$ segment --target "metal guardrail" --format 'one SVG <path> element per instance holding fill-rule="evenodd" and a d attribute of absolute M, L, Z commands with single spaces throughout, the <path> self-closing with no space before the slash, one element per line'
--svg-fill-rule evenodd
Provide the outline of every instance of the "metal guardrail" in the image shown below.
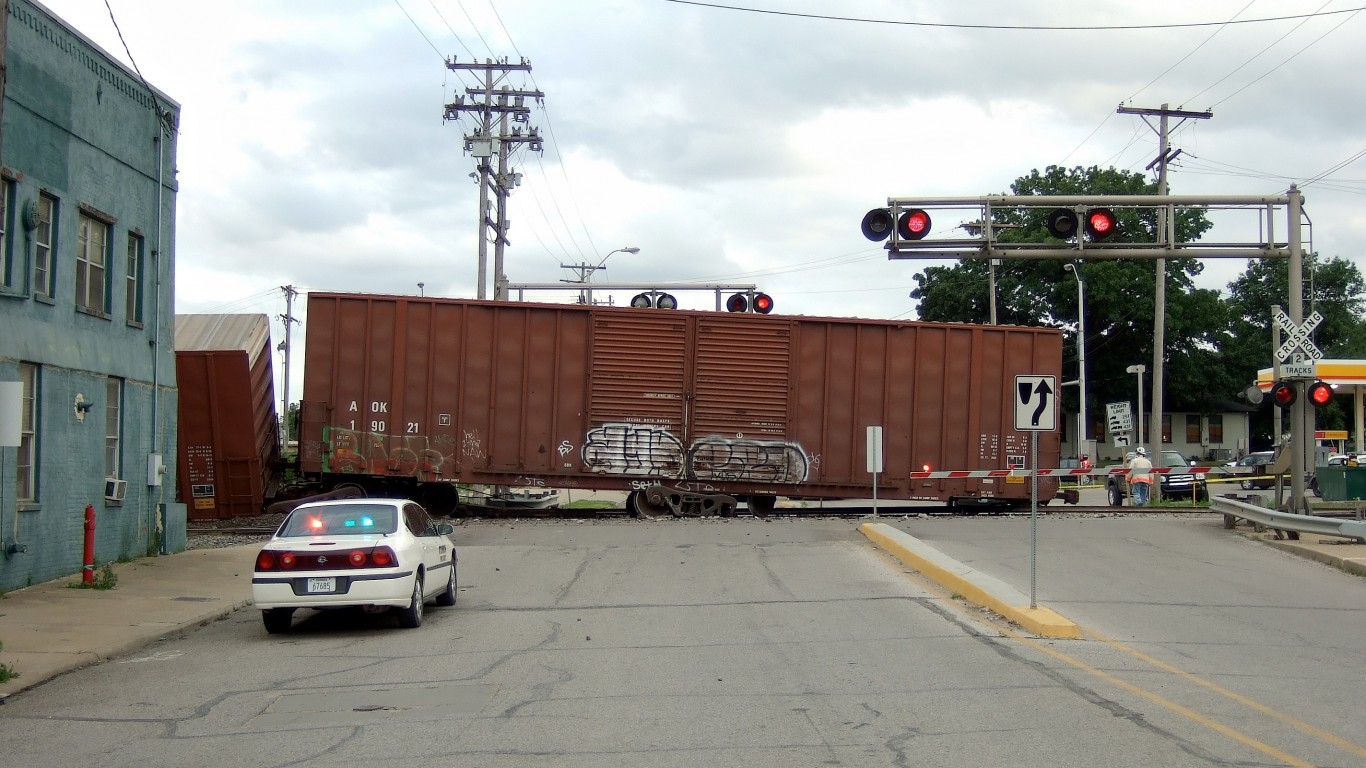
<path fill-rule="evenodd" d="M 1226 527 L 1232 527 L 1232 518 L 1246 519 L 1270 528 L 1285 531 L 1342 537 L 1352 539 L 1360 543 L 1366 543 L 1366 521 L 1338 519 L 1288 513 L 1275 510 L 1226 497 L 1213 497 L 1211 501 L 1211 509 L 1224 515 Z"/>

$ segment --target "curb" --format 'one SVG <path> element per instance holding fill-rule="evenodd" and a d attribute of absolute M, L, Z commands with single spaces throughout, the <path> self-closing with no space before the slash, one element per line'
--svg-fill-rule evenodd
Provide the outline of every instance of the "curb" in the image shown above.
<path fill-rule="evenodd" d="M 992 611 L 1035 634 L 1046 637 L 1075 639 L 1081 637 L 1080 627 L 1074 622 L 1045 607 L 1029 607 L 1029 598 L 998 579 L 979 572 L 950 558 L 895 527 L 882 523 L 864 523 L 858 528 L 866 537 L 905 564 L 924 574 L 942 586 L 972 603 Z"/>

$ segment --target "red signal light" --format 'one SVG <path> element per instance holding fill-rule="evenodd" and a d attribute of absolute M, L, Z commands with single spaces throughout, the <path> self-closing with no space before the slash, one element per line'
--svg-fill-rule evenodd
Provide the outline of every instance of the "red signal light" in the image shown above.
<path fill-rule="evenodd" d="M 930 231 L 932 223 L 931 218 L 927 212 L 921 209 L 912 209 L 903 213 L 898 222 L 898 234 L 902 239 L 917 240 L 923 239 Z"/>
<path fill-rule="evenodd" d="M 377 567 L 386 567 L 394 564 L 396 557 L 393 551 L 387 547 L 378 547 L 371 552 L 370 556 L 372 564 Z"/>
<path fill-rule="evenodd" d="M 1316 408 L 1322 407 L 1327 405 L 1331 402 L 1333 394 L 1331 385 L 1321 381 L 1316 381 L 1307 387 L 1306 396 L 1309 402 Z"/>
<path fill-rule="evenodd" d="M 278 557 L 278 563 L 280 568 L 288 570 L 293 568 L 296 564 L 296 556 L 291 552 L 282 552 Z"/>
<path fill-rule="evenodd" d="M 268 550 L 262 550 L 258 555 L 255 566 L 255 570 L 260 571 L 265 571 L 274 570 L 276 566 L 274 554 Z"/>
<path fill-rule="evenodd" d="M 772 311 L 774 304 L 773 299 L 768 295 L 764 293 L 758 293 L 754 295 L 753 304 L 753 308 L 754 312 L 762 314 L 767 314 Z"/>
<path fill-rule="evenodd" d="M 1098 208 L 1087 211 L 1086 224 L 1086 232 L 1093 241 L 1103 240 L 1114 234 L 1117 229 L 1117 221 L 1113 212 L 1105 208 Z"/>
<path fill-rule="evenodd" d="M 1290 382 L 1282 381 L 1274 383 L 1270 393 L 1274 404 L 1282 408 L 1292 406 L 1298 397 L 1294 387 Z"/>

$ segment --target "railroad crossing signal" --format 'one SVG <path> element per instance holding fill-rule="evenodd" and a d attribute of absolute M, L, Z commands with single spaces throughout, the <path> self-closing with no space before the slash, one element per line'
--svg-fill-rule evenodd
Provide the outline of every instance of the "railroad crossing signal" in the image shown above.
<path fill-rule="evenodd" d="M 1026 431 L 1055 431 L 1057 427 L 1055 402 L 1056 380 L 1054 376 L 1018 375 L 1014 377 L 1014 425 L 1017 430 Z"/>

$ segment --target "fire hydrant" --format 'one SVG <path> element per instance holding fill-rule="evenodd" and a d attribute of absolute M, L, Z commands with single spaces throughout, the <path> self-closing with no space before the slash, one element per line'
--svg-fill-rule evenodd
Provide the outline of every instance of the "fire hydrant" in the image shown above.
<path fill-rule="evenodd" d="M 82 574 L 82 580 L 85 585 L 92 585 L 94 576 L 96 515 L 93 504 L 88 504 L 85 509 L 84 522 L 84 562 Z"/>

